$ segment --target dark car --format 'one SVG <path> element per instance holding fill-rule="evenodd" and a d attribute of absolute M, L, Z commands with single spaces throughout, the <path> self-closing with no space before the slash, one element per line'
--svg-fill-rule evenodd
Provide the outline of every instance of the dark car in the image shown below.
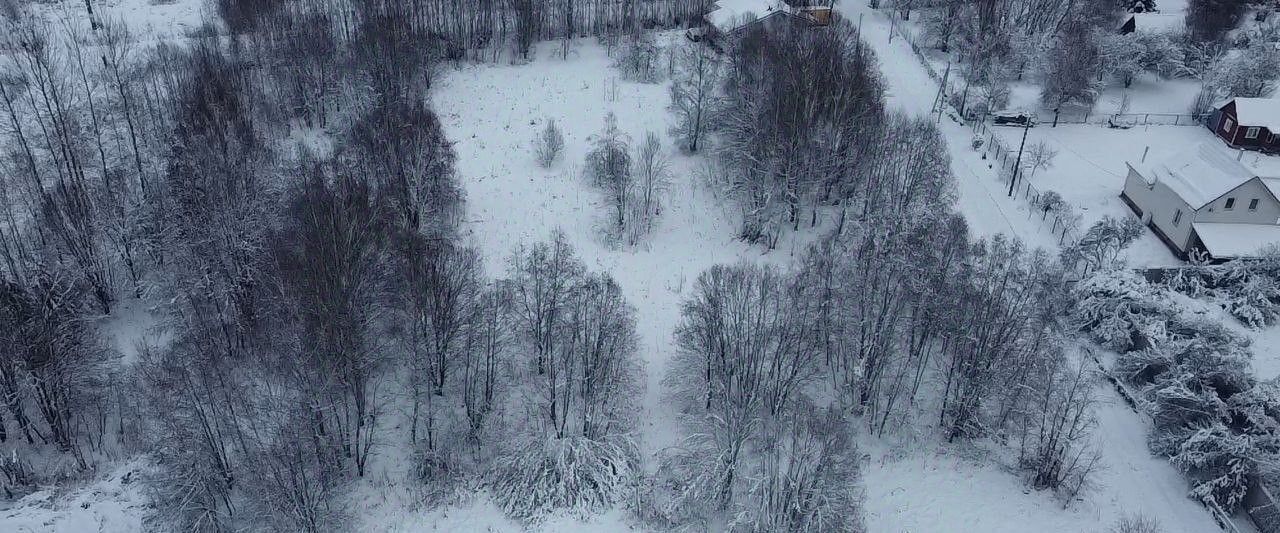
<path fill-rule="evenodd" d="M 1019 112 L 1001 112 L 993 114 L 993 124 L 998 125 L 1032 127 L 1037 123 L 1034 114 Z"/>

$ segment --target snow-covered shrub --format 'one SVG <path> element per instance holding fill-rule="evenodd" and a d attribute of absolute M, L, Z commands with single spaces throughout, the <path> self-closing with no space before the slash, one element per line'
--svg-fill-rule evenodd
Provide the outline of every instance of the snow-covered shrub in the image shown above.
<path fill-rule="evenodd" d="M 1214 390 L 1218 396 L 1225 398 L 1252 387 L 1251 354 L 1246 348 L 1247 344 L 1227 342 L 1219 344 L 1202 337 L 1195 337 L 1184 341 L 1173 341 L 1168 344 L 1174 360 L 1181 368 L 1195 376 L 1205 386 Z"/>
<path fill-rule="evenodd" d="M 624 437 L 618 436 L 599 441 L 577 436 L 561 438 L 533 439 L 512 451 L 497 458 L 487 478 L 487 486 L 493 498 L 510 516 L 527 521 L 535 521 L 553 510 L 562 509 L 584 514 L 602 511 L 616 504 L 630 493 L 638 472 L 638 454 L 634 444 Z"/>
<path fill-rule="evenodd" d="M 1032 488 L 1053 490 L 1067 505 L 1090 484 L 1102 456 L 1093 442 L 1093 433 L 1096 423 L 1093 413 L 1095 404 L 1093 375 L 1088 364 L 1080 363 L 1049 370 L 1043 380 L 1031 386 L 1037 390 L 1035 400 L 1028 403 L 1029 416 L 1019 418 L 1015 425 L 1021 434 L 1014 437 L 1019 443 L 1018 466 L 1027 476 L 1027 482 Z"/>
<path fill-rule="evenodd" d="M 1177 291 L 1195 298 L 1202 298 L 1214 302 L 1248 327 L 1259 328 L 1275 324 L 1280 318 L 1280 257 L 1272 252 L 1257 260 L 1239 260 L 1220 265 L 1202 265 L 1181 269 L 1163 280 L 1164 284 Z"/>
<path fill-rule="evenodd" d="M 861 514 L 861 501 L 856 482 L 860 477 L 857 448 L 852 441 L 850 429 L 835 409 L 823 411 L 798 413 L 787 426 L 783 437 L 762 447 L 759 474 L 753 478 L 744 502 L 740 503 L 730 529 L 755 532 L 802 531 L 864 532 Z"/>
<path fill-rule="evenodd" d="M 1274 379 L 1257 383 L 1254 387 L 1232 396 L 1226 402 L 1236 426 L 1240 427 L 1242 431 L 1258 434 L 1280 434 L 1280 381 Z"/>
<path fill-rule="evenodd" d="M 1153 324 L 1165 321 L 1176 314 L 1177 310 L 1166 295 L 1134 272 L 1118 271 L 1101 271 L 1079 282 L 1073 292 L 1076 304 L 1073 308 L 1070 321 L 1077 330 L 1088 333 L 1094 341 L 1105 347 L 1122 353 L 1146 347 L 1149 343 L 1145 334 Z"/>
<path fill-rule="evenodd" d="M 1151 446 L 1156 453 L 1170 454 L 1174 453 L 1188 429 L 1210 425 L 1224 418 L 1227 414 L 1226 405 L 1213 391 L 1204 387 L 1194 375 L 1184 372 L 1164 378 L 1147 389 L 1146 396 L 1151 402 L 1150 414 L 1153 421 L 1155 432 L 1152 437 Z"/>
<path fill-rule="evenodd" d="M 540 165 L 544 168 L 549 168 L 555 161 L 564 148 L 564 138 L 554 119 L 548 119 L 547 125 L 535 140 L 535 154 Z"/>
<path fill-rule="evenodd" d="M 36 485 L 36 477 L 32 471 L 29 461 L 19 456 L 15 447 L 8 456 L 0 456 L 0 488 L 4 488 L 4 498 L 10 501 L 34 489 Z"/>
<path fill-rule="evenodd" d="M 659 471 L 662 475 L 661 514 L 672 523 L 686 523 L 709 514 L 724 504 L 726 480 L 730 479 L 730 464 L 725 453 L 720 450 L 712 433 L 696 432 L 685 437 L 681 444 L 664 452 Z"/>
<path fill-rule="evenodd" d="M 1062 249 L 1061 260 L 1064 265 L 1075 269 L 1082 264 L 1087 271 L 1111 268 L 1118 262 L 1120 252 L 1134 242 L 1144 231 L 1142 224 L 1135 219 L 1126 217 L 1118 219 L 1106 215 L 1103 219 L 1092 225 L 1081 238 L 1073 244 Z"/>
<path fill-rule="evenodd" d="M 1214 501 L 1225 510 L 1233 509 L 1244 500 L 1250 474 L 1257 471 L 1257 462 L 1274 460 L 1273 456 L 1258 449 L 1252 436 L 1237 434 L 1222 424 L 1215 424 L 1194 431 L 1170 458 L 1172 463 L 1191 477 L 1193 481 L 1192 496 L 1201 499 Z"/>
<path fill-rule="evenodd" d="M 630 138 L 619 129 L 616 116 L 611 112 L 605 116 L 605 126 L 600 133 L 590 138 L 593 146 L 586 159 L 586 173 L 594 185 L 603 189 L 614 208 L 616 219 L 616 229 L 620 231 L 626 228 L 629 207 L 634 200 L 632 193 L 634 192 L 631 155 L 629 146 Z"/>
<path fill-rule="evenodd" d="M 1121 517 L 1112 527 L 1111 533 L 1161 533 L 1164 531 L 1160 523 L 1155 519 L 1143 514 L 1132 514 Z"/>
<path fill-rule="evenodd" d="M 657 83 L 661 78 L 662 69 L 659 68 L 663 54 L 650 32 L 639 32 L 627 40 L 621 50 L 621 55 L 615 60 L 615 67 L 621 71 L 623 79 L 643 83 Z"/>
<path fill-rule="evenodd" d="M 467 480 L 474 479 L 471 475 L 475 470 L 475 464 L 464 460 L 463 445 L 458 441 L 455 445 L 449 446 L 441 445 L 434 448 L 420 447 L 413 456 L 416 477 L 422 484 L 425 503 L 430 504 L 446 501 L 468 486 Z"/>
<path fill-rule="evenodd" d="M 1143 349 L 1130 351 L 1119 355 L 1113 365 L 1113 371 L 1120 377 L 1131 383 L 1142 384 L 1152 383 L 1158 377 L 1174 367 L 1175 363 L 1170 355 L 1164 350 L 1148 347 Z"/>

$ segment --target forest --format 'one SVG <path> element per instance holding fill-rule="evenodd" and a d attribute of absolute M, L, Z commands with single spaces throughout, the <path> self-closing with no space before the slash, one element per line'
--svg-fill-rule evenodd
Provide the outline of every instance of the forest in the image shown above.
<path fill-rule="evenodd" d="M 943 442 L 991 442 L 1009 456 L 1021 482 L 1068 507 L 1091 489 L 1101 464 L 1095 429 L 1097 365 L 1078 354 L 1082 337 L 1123 354 L 1117 366 L 1160 407 L 1154 448 L 1196 479 L 1192 493 L 1226 508 L 1238 507 L 1248 478 L 1275 465 L 1276 393 L 1241 370 L 1248 346 L 1219 327 L 1189 321 L 1164 300 L 1176 292 L 1213 291 L 1242 274 L 1203 267 L 1202 276 L 1150 283 L 1124 271 L 1118 253 L 1136 237 L 1131 223 L 1107 219 L 1066 250 L 1032 249 L 1012 237 L 975 237 L 956 207 L 957 187 L 945 141 L 935 121 L 889 107 L 878 58 L 853 21 L 837 19 L 822 31 L 761 26 L 704 40 L 657 41 L 655 33 L 696 26 L 709 5 L 703 0 L 214 0 L 214 19 L 181 42 L 144 41 L 114 18 L 49 21 L 18 0 L 6 0 L 0 8 L 0 180 L 0 339 L 0 441 L 15 447 L 0 463 L 6 499 L 89 477 L 126 457 L 146 456 L 147 529 L 167 531 L 348 531 L 360 510 L 344 504 L 344 491 L 394 447 L 410 462 L 421 506 L 446 507 L 468 493 L 484 492 L 512 519 L 531 525 L 556 512 L 600 513 L 621 508 L 637 525 L 652 530 L 865 531 L 859 441 L 912 427 L 934 432 Z M 606 238 L 619 247 L 638 247 L 660 226 L 676 179 L 663 144 L 706 161 L 698 176 L 736 216 L 736 238 L 766 254 L 787 235 L 810 235 L 790 266 L 747 260 L 695 272 L 682 294 L 670 365 L 658 369 L 642 360 L 636 306 L 606 268 L 583 258 L 560 230 L 509 251 L 498 271 L 464 235 L 468 201 L 457 172 L 459 138 L 449 138 L 429 95 L 444 71 L 466 63 L 528 62 L 538 42 L 558 41 L 560 58 L 586 37 L 601 42 L 624 80 L 669 83 L 672 129 L 633 143 L 610 113 L 590 139 L 567 139 L 551 119 L 529 146 L 543 168 L 563 160 L 566 142 L 590 145 L 580 173 L 601 198 Z M 970 74 L 978 84 L 1011 77 L 1021 41 L 1055 26 L 1055 49 L 1076 60 L 1095 3 L 982 1 L 943 3 L 956 23 L 932 26 L 939 44 L 972 51 Z M 642 449 L 640 399 L 649 373 L 660 373 L 664 405 L 677 414 L 679 444 L 656 451 Z M 1273 262 L 1243 266 L 1254 281 L 1247 293 L 1222 296 L 1239 316 L 1269 324 L 1277 318 Z M 110 343 L 99 325 L 144 301 L 159 324 L 130 356 Z M 1066 79 L 1045 89 L 1064 105 L 1078 94 Z"/>

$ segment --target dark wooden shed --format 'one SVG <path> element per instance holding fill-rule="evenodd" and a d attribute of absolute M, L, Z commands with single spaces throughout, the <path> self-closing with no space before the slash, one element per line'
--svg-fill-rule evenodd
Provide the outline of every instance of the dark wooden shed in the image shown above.
<path fill-rule="evenodd" d="M 1280 152 L 1280 100 L 1265 98 L 1234 98 L 1215 105 L 1215 109 L 1206 124 L 1214 133 L 1232 147 L 1269 152 Z"/>

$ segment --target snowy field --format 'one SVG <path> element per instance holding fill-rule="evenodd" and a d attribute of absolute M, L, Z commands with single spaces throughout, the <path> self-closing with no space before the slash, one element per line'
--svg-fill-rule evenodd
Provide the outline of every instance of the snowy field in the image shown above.
<path fill-rule="evenodd" d="M 610 272 L 636 310 L 647 387 L 643 403 L 641 445 L 647 459 L 677 439 L 674 413 L 662 406 L 660 381 L 673 350 L 673 333 L 679 318 L 682 293 L 703 270 L 715 264 L 762 257 L 761 251 L 735 239 L 736 222 L 726 202 L 702 185 L 698 170 L 701 159 L 682 155 L 671 146 L 667 131 L 673 118 L 665 111 L 670 98 L 666 84 L 641 84 L 621 81 L 603 47 L 591 39 L 575 42 L 567 60 L 556 58 L 560 43 L 545 43 L 538 47 L 532 64 L 518 66 L 485 64 L 444 71 L 430 97 L 458 154 L 457 173 L 466 193 L 465 238 L 482 250 L 488 271 L 497 276 L 506 271 L 507 259 L 517 247 L 549 239 L 554 230 L 561 230 L 590 269 Z M 610 215 L 610 205 L 581 175 L 591 136 L 601 130 L 608 112 L 616 114 L 619 127 L 636 143 L 650 130 L 662 138 L 673 176 L 656 229 L 637 247 L 619 247 L 602 233 Z M 373 512 L 365 528 L 371 531 L 418 531 L 421 524 L 435 524 L 436 530 L 520 530 L 518 525 L 504 519 L 483 499 L 462 507 L 386 520 L 387 513 Z M 549 118 L 555 120 L 565 136 L 565 151 L 550 170 L 539 167 L 532 152 L 533 140 Z M 622 525 L 621 511 L 583 522 L 566 517 L 539 525 L 545 531 L 617 531 Z M 388 501 L 390 517 L 413 506 L 392 482 L 389 487 L 366 487 L 361 492 L 392 493 L 390 497 L 362 494 L 365 501 L 376 506 Z M 772 259 L 784 260 L 793 246 L 784 241 Z M 661 38 L 682 38 L 678 32 Z"/>
<path fill-rule="evenodd" d="M 92 2 L 95 16 L 100 20 L 122 21 L 137 39 L 171 40 L 184 38 L 202 26 L 207 17 L 217 17 L 206 11 L 212 7 L 202 0 L 96 0 Z M 87 31 L 89 18 L 83 0 L 61 0 L 47 3 L 34 3 L 33 7 L 41 12 L 50 20 L 55 22 L 66 21 L 79 25 Z"/>

